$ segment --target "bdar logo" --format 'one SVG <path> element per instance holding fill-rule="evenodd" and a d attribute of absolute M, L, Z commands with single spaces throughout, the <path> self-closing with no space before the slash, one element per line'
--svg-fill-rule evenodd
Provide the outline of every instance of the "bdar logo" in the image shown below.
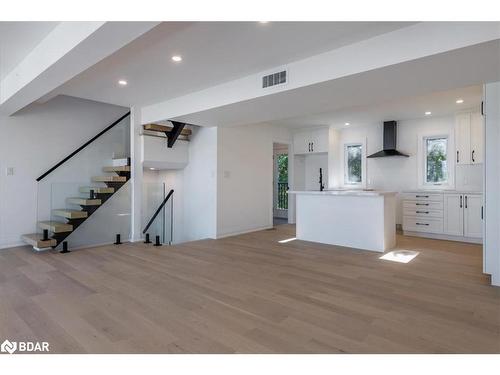
<path fill-rule="evenodd" d="M 1 345 L 0 348 L 1 352 L 7 352 L 11 354 L 12 354 L 16 351 L 17 347 L 17 343 L 15 342 L 10 342 L 9 340 L 5 340 Z"/>

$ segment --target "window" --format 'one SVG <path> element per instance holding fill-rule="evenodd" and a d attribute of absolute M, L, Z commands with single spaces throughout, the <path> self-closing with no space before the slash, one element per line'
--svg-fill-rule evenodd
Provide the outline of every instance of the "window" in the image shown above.
<path fill-rule="evenodd" d="M 447 137 L 427 137 L 424 142 L 425 152 L 425 183 L 428 184 L 439 185 L 448 184 L 448 163 L 447 159 L 448 149 L 448 141 Z"/>
<path fill-rule="evenodd" d="M 362 166 L 362 144 L 349 144 L 345 146 L 344 161 L 344 180 L 345 184 L 354 185 L 361 185 L 363 181 L 362 180 L 363 173 Z"/>

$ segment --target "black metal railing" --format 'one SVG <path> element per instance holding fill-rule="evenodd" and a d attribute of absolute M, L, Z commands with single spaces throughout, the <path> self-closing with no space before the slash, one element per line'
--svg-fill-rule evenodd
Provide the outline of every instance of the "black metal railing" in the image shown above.
<path fill-rule="evenodd" d="M 66 157 L 49 169 L 36 179 L 37 182 L 41 181 L 44 178 L 51 173 L 60 166 L 77 154 L 104 134 L 110 130 L 119 123 L 131 114 L 128 112 L 122 116 L 117 120 L 96 135 Z"/>
<path fill-rule="evenodd" d="M 175 190 L 171 189 L 165 198 L 156 211 L 151 218 L 146 226 L 143 231 L 143 234 L 146 234 L 147 231 L 163 208 L 172 195 L 173 195 L 174 191 Z"/>
<path fill-rule="evenodd" d="M 280 209 L 288 209 L 288 193 L 287 195 L 288 187 L 288 183 L 286 182 L 278 182 L 277 208 Z"/>

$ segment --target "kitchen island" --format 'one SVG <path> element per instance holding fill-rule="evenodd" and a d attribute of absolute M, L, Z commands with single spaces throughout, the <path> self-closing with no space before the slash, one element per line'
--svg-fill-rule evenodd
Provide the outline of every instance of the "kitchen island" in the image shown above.
<path fill-rule="evenodd" d="M 302 240 L 354 248 L 379 252 L 383 252 L 394 247 L 396 242 L 396 192 L 353 190 L 331 190 L 327 191 L 288 191 L 296 197 L 296 238 Z"/>

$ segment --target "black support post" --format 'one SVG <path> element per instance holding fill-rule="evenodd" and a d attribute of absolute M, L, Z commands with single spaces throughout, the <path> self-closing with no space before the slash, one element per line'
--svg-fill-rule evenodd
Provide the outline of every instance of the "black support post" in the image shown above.
<path fill-rule="evenodd" d="M 116 242 L 113 244 L 118 245 L 122 244 L 121 241 L 121 236 L 120 234 L 116 234 Z"/>
<path fill-rule="evenodd" d="M 156 240 L 154 246 L 162 246 L 160 242 L 160 236 L 158 235 L 156 235 Z"/>
<path fill-rule="evenodd" d="M 49 230 L 45 229 L 43 231 L 43 239 L 41 240 L 46 241 L 48 240 L 48 231 Z"/>
<path fill-rule="evenodd" d="M 69 253 L 70 251 L 68 249 L 68 243 L 67 241 L 63 241 L 62 244 L 63 248 L 61 252 L 60 250 L 60 253 Z"/>
<path fill-rule="evenodd" d="M 148 244 L 153 243 L 150 241 L 150 237 L 149 233 L 147 233 L 145 238 L 145 242 L 143 243 Z"/>

